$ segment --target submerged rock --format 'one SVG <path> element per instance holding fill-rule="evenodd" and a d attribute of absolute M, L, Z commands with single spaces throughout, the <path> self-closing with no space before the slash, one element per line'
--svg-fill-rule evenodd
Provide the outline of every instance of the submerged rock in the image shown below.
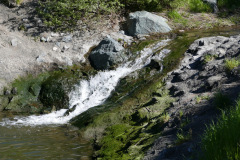
<path fill-rule="evenodd" d="M 126 60 L 126 56 L 122 51 L 125 49 L 119 43 L 110 37 L 109 36 L 105 38 L 104 38 L 94 50 L 90 53 L 89 58 L 91 64 L 95 69 L 99 70 L 103 70 L 108 69 L 112 66 L 124 61 L 125 58 Z"/>
<path fill-rule="evenodd" d="M 141 34 L 161 33 L 166 33 L 172 30 L 166 22 L 167 20 L 164 18 L 160 16 L 144 11 L 136 11 L 138 12 L 130 13 L 128 21 L 127 20 L 128 30 L 129 34 L 135 36 Z"/>

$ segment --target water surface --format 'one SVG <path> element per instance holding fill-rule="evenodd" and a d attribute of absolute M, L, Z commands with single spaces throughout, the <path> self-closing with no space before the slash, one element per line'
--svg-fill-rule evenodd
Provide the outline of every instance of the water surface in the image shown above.
<path fill-rule="evenodd" d="M 87 142 L 82 141 L 78 134 L 77 129 L 67 125 L 57 126 L 50 125 L 46 126 L 37 126 L 33 127 L 25 126 L 0 126 L 0 160 L 24 160 L 33 159 L 50 160 L 48 159 L 55 160 L 53 159 L 60 160 L 72 160 L 70 159 L 77 160 L 75 159 L 84 160 L 89 160 L 92 153 L 91 145 Z M 0 113 L 0 123 L 6 117 L 13 117 L 13 115 L 6 114 Z"/>

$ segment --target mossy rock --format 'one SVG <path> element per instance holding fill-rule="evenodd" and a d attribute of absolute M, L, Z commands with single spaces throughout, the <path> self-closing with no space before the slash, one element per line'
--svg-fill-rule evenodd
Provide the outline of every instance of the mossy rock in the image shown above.
<path fill-rule="evenodd" d="M 69 106 L 69 98 L 68 96 L 70 92 L 74 87 L 75 83 L 76 85 L 82 77 L 82 72 L 68 69 L 67 70 L 54 72 L 51 76 L 49 76 L 47 80 L 42 84 L 40 93 L 39 98 L 39 99 L 45 107 L 50 108 L 51 108 L 54 106 L 55 106 L 57 110 L 70 107 Z"/>

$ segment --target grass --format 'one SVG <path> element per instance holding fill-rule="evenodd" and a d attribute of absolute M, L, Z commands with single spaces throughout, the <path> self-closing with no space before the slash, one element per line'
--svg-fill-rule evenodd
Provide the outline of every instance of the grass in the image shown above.
<path fill-rule="evenodd" d="M 187 26 L 188 24 L 188 23 L 187 19 L 183 18 L 181 14 L 179 14 L 177 10 L 172 10 L 168 12 L 167 15 L 170 19 L 172 19 L 175 23 L 179 23 L 183 25 L 183 26 Z"/>
<path fill-rule="evenodd" d="M 204 63 L 207 63 L 213 60 L 214 60 L 215 56 L 210 54 L 206 54 L 204 57 Z"/>
<path fill-rule="evenodd" d="M 236 58 L 231 58 L 233 59 L 226 59 L 225 62 L 225 67 L 228 72 L 231 72 L 232 70 L 240 65 L 240 60 L 234 59 Z"/>
<path fill-rule="evenodd" d="M 229 108 L 230 104 L 231 106 L 231 101 L 229 97 L 225 94 L 222 93 L 222 92 L 218 92 L 214 94 L 214 105 L 216 108 L 223 109 Z"/>
<path fill-rule="evenodd" d="M 240 7 L 240 1 L 238 0 L 218 0 L 218 6 L 221 8 L 235 9 L 239 7 Z"/>
<path fill-rule="evenodd" d="M 200 13 L 205 12 L 212 12 L 212 9 L 209 4 L 205 3 L 201 0 L 189 0 L 189 8 L 190 12 Z"/>
<path fill-rule="evenodd" d="M 179 145 L 188 141 L 192 139 L 192 131 L 190 128 L 189 131 L 187 133 L 183 133 L 183 131 L 181 130 L 176 134 L 177 138 L 177 140 L 175 142 L 176 145 Z"/>
<path fill-rule="evenodd" d="M 239 160 L 240 158 L 240 99 L 238 99 L 237 102 L 236 107 L 235 109 L 231 109 L 229 113 L 223 111 L 221 116 L 216 123 L 214 123 L 207 127 L 207 129 L 202 139 L 202 149 L 204 154 L 203 155 L 202 159 L 207 160 L 224 160 L 222 159 L 231 160 Z"/>
<path fill-rule="evenodd" d="M 198 104 L 203 100 L 208 100 L 209 98 L 209 96 L 207 95 L 203 95 L 201 96 L 197 96 L 196 99 L 196 103 Z"/>

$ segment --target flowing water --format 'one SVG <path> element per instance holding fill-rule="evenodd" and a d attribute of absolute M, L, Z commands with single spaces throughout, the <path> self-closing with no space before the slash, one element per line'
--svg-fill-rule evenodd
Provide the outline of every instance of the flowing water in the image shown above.
<path fill-rule="evenodd" d="M 160 60 L 170 51 L 166 49 L 164 49 L 160 52 L 158 56 L 152 57 L 153 53 L 160 48 L 167 45 L 168 40 L 163 40 L 150 48 L 146 48 L 139 53 L 141 55 L 136 60 L 130 61 L 122 65 L 114 70 L 106 71 L 102 71 L 93 76 L 88 80 L 84 80 L 80 81 L 79 85 L 75 86 L 75 90 L 72 91 L 69 96 L 70 100 L 70 104 L 69 108 L 76 107 L 76 109 L 72 112 L 70 112 L 68 116 L 64 116 L 64 113 L 68 110 L 64 109 L 52 113 L 39 116 L 34 115 L 26 117 L 15 117 L 14 120 L 5 119 L 4 121 L 0 122 L 0 125 L 5 126 L 17 125 L 32 126 L 40 125 L 61 124 L 66 124 L 68 121 L 90 108 L 101 104 L 110 96 L 112 91 L 114 90 L 117 85 L 119 80 L 124 77 L 130 73 L 139 69 L 150 63 L 151 59 L 154 58 Z"/>
<path fill-rule="evenodd" d="M 69 108 L 75 107 L 76 109 L 68 115 L 64 116 L 66 109 L 62 109 L 62 110 L 43 115 L 19 116 L 12 116 L 10 119 L 7 115 L 0 114 L 0 159 L 74 159 L 88 159 L 91 155 L 91 148 L 89 148 L 89 144 L 82 142 L 77 136 L 69 135 L 69 130 L 65 127 L 69 120 L 90 108 L 101 104 L 109 97 L 117 85 L 119 80 L 132 72 L 142 68 L 146 65 L 149 64 L 152 58 L 162 60 L 170 51 L 166 49 L 161 50 L 159 54 L 153 56 L 154 52 L 160 49 L 167 44 L 169 40 L 164 40 L 159 42 L 150 48 L 146 48 L 138 53 L 140 57 L 135 60 L 127 62 L 114 70 L 98 72 L 95 76 L 90 77 L 89 80 L 82 80 L 69 95 L 70 100 L 70 104 Z"/>

